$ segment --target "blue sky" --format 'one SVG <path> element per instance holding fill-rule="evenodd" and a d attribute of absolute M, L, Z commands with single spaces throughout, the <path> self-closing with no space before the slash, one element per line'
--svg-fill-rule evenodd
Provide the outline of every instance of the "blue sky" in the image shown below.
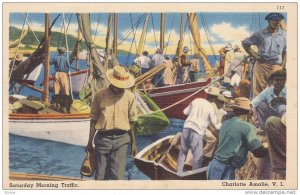
<path fill-rule="evenodd" d="M 252 33 L 266 27 L 268 24 L 264 18 L 269 13 L 254 13 L 250 12 L 236 13 L 224 13 L 203 12 L 197 13 L 198 19 L 198 26 L 200 29 L 201 39 L 202 39 L 201 43 L 208 53 L 213 53 L 206 34 L 208 33 L 214 51 L 216 52 L 221 47 L 229 43 L 240 45 L 241 41 Z M 174 52 L 179 39 L 180 13 L 166 13 L 165 18 L 165 43 L 168 43 L 168 49 L 170 53 Z M 145 48 L 143 49 L 153 52 L 159 43 L 160 19 L 160 13 L 149 13 L 149 19 Z M 105 41 L 108 13 L 91 13 L 92 30 L 94 34 L 97 31 L 95 42 L 103 47 Z M 118 39 L 124 36 L 131 26 L 131 19 L 134 24 L 144 13 L 118 13 Z M 35 30 L 43 31 L 44 27 L 44 14 L 38 13 L 28 13 L 28 21 L 31 27 Z M 69 19 L 70 23 L 68 33 L 77 35 L 77 21 L 76 14 L 73 14 L 70 20 L 71 13 L 65 14 L 65 21 L 68 25 Z M 10 25 L 22 28 L 24 20 L 24 13 L 10 13 Z M 133 39 L 133 33 L 131 33 L 129 37 L 118 47 L 121 49 L 129 49 Z M 55 24 L 53 28 L 54 31 L 61 31 L 62 23 L 63 25 L 62 17 L 60 17 Z M 187 45 L 191 45 L 190 37 L 187 26 L 185 31 L 184 44 Z M 144 20 L 141 21 L 136 32 L 136 45 L 138 43 Z M 57 13 L 52 13 L 50 16 L 50 22 L 52 22 L 57 15 Z M 99 24 L 97 22 L 100 16 Z M 284 13 L 285 18 L 288 16 Z M 205 23 L 205 31 L 203 27 Z"/>

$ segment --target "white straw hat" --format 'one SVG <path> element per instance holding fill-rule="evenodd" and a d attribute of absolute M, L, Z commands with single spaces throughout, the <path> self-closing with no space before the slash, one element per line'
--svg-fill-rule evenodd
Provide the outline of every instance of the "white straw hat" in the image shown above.
<path fill-rule="evenodd" d="M 107 71 L 106 73 L 106 77 L 109 82 L 110 83 L 116 87 L 121 88 L 129 88 L 133 86 L 135 82 L 135 80 L 133 77 L 125 67 L 119 66 L 115 66 L 114 68 Z"/>

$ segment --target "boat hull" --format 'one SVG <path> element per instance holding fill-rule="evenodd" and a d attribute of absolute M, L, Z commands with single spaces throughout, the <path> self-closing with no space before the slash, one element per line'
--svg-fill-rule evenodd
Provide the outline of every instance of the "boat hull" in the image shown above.
<path fill-rule="evenodd" d="M 75 145 L 86 146 L 88 140 L 90 123 L 90 119 L 87 114 L 85 117 L 84 115 L 76 117 L 75 116 L 68 118 L 63 118 L 63 115 L 59 117 L 58 115 L 54 116 L 46 116 L 32 117 L 24 115 L 19 116 L 17 114 L 10 116 L 9 125 L 9 132 L 16 135 L 34 138 L 54 141 L 66 143 Z"/>
<path fill-rule="evenodd" d="M 184 119 L 187 117 L 183 114 L 183 110 L 188 106 L 191 101 L 197 98 L 206 98 L 207 94 L 202 90 L 196 93 L 195 93 L 197 91 L 207 85 L 211 82 L 211 79 L 208 79 L 204 81 L 200 81 L 192 83 L 183 84 L 172 86 L 155 88 L 147 91 L 149 96 L 164 112 L 169 118 L 173 118 Z M 186 98 L 188 98 L 178 104 L 177 105 L 176 103 L 184 99 Z M 168 109 L 163 109 L 175 104 L 176 104 Z M 196 94 L 192 95 L 194 93 Z"/>
<path fill-rule="evenodd" d="M 164 161 L 159 162 L 159 160 L 165 153 L 168 149 L 175 136 L 170 135 L 158 140 L 145 148 L 138 153 L 134 158 L 134 162 L 138 169 L 150 178 L 154 180 L 206 180 L 206 174 L 207 166 L 205 166 L 199 169 L 193 170 L 184 171 L 182 174 L 176 173 L 177 159 L 178 154 L 180 146 L 174 146 L 174 149 L 170 151 Z M 202 164 L 207 165 L 207 162 L 205 162 Z M 173 163 L 173 167 L 169 165 Z"/>

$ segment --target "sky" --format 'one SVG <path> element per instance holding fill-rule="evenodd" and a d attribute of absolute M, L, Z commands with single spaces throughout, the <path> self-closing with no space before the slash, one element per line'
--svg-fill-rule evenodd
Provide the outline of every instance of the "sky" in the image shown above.
<path fill-rule="evenodd" d="M 226 13 L 201 12 L 197 14 L 202 46 L 208 54 L 213 54 L 217 53 L 219 49 L 229 43 L 233 45 L 237 45 L 241 47 L 241 41 L 252 34 L 254 32 L 267 27 L 268 23 L 264 18 L 269 13 L 254 13 L 250 12 L 234 13 L 230 12 Z M 135 53 L 139 41 L 143 26 L 145 15 L 145 13 L 118 13 L 118 48 Z M 174 54 L 176 49 L 179 38 L 180 22 L 180 13 L 165 13 L 165 49 L 167 54 Z M 149 18 L 147 33 L 144 49 L 152 55 L 159 46 L 160 26 L 160 13 L 147 13 Z M 107 29 L 108 13 L 91 13 L 91 27 L 93 35 L 95 35 L 95 43 L 105 48 L 105 41 Z M 66 26 L 68 29 L 67 33 L 77 36 L 78 27 L 76 14 L 66 13 L 61 15 L 54 25 L 51 31 L 63 32 L 63 15 Z M 36 31 L 44 31 L 44 14 L 40 13 L 28 13 L 27 20 L 31 28 Z M 22 29 L 26 13 L 11 13 L 9 20 L 10 25 Z M 192 37 L 189 32 L 188 25 L 185 25 L 184 42 L 184 44 L 192 48 Z M 131 28 L 140 18 L 140 22 L 135 33 L 135 37 Z M 50 24 L 58 14 L 58 13 L 50 13 Z M 287 13 L 283 13 L 286 22 Z M 185 24 L 187 17 L 185 13 Z M 125 35 L 126 39 L 122 39 Z"/>

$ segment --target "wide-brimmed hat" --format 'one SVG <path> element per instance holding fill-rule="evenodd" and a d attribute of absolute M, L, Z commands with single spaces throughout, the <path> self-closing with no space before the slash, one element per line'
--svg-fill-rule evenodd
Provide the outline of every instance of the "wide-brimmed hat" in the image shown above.
<path fill-rule="evenodd" d="M 226 98 L 221 94 L 218 95 L 218 100 L 224 102 L 226 102 Z"/>
<path fill-rule="evenodd" d="M 183 49 L 183 52 L 187 52 L 190 51 L 188 47 L 189 46 L 185 46 Z"/>
<path fill-rule="evenodd" d="M 58 47 L 57 50 L 60 51 L 65 52 L 66 49 L 63 47 Z"/>
<path fill-rule="evenodd" d="M 208 94 L 212 95 L 217 96 L 220 94 L 220 89 L 216 87 L 209 87 L 203 90 Z"/>
<path fill-rule="evenodd" d="M 232 46 L 232 45 L 233 44 L 229 43 L 225 46 L 225 50 L 227 50 L 228 51 L 233 49 Z"/>
<path fill-rule="evenodd" d="M 284 16 L 280 13 L 272 13 L 268 14 L 265 18 L 265 20 L 269 21 L 273 19 L 281 19 L 279 20 L 284 19 Z"/>
<path fill-rule="evenodd" d="M 122 66 L 115 66 L 114 68 L 107 71 L 106 73 L 106 77 L 109 82 L 110 83 L 116 87 L 121 88 L 129 88 L 133 86 L 135 82 L 135 80 L 131 74 L 130 74 L 128 69 Z"/>
<path fill-rule="evenodd" d="M 240 109 L 249 111 L 251 110 L 250 101 L 248 98 L 242 97 L 238 97 L 240 98 L 235 98 L 234 101 L 234 103 L 230 105 L 227 106 L 230 107 L 234 109 Z"/>
<path fill-rule="evenodd" d="M 231 92 L 227 90 L 226 90 L 221 93 L 221 94 L 226 97 L 228 98 L 232 98 L 233 97 Z"/>
<path fill-rule="evenodd" d="M 23 59 L 23 54 L 19 53 L 17 54 L 16 55 L 15 60 L 18 61 L 22 61 Z"/>

